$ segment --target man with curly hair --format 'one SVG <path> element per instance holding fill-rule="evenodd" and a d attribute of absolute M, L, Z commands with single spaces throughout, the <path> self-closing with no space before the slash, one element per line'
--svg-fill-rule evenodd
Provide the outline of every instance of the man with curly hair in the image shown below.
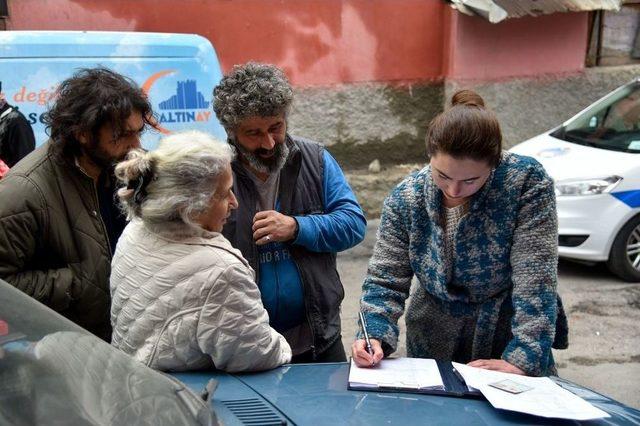
<path fill-rule="evenodd" d="M 223 229 L 223 234 L 240 250 L 256 272 L 262 300 L 269 314 L 271 326 L 286 337 L 293 351 L 293 362 L 333 362 L 346 360 L 341 338 L 340 305 L 344 295 L 344 290 L 336 269 L 336 252 L 350 248 L 363 240 L 366 227 L 365 217 L 337 162 L 320 144 L 288 133 L 287 118 L 293 98 L 293 90 L 283 72 L 275 66 L 250 62 L 233 68 L 214 90 L 213 109 L 228 135 L 228 142 L 236 148 L 238 155 L 232 166 L 235 180 L 234 191 L 240 207 L 232 213 Z"/>
<path fill-rule="evenodd" d="M 56 102 L 44 115 L 50 140 L 19 162 L 0 182 L 0 277 L 108 342 L 111 338 L 109 277 L 112 254 L 126 223 L 115 202 L 115 188 L 112 169 L 114 163 L 124 158 L 131 149 L 140 147 L 140 136 L 152 116 L 151 106 L 143 92 L 130 80 L 110 70 L 98 68 L 81 70 L 59 85 Z"/>

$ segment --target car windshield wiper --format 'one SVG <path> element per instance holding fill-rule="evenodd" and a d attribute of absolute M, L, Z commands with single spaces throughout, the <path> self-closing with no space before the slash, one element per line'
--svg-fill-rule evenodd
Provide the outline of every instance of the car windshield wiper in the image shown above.
<path fill-rule="evenodd" d="M 552 133 L 551 132 L 551 136 L 569 142 L 592 147 L 597 147 L 597 144 L 591 141 L 585 139 L 572 133 L 567 131 L 566 127 L 562 126 Z"/>
<path fill-rule="evenodd" d="M 600 147 L 598 143 L 591 141 L 587 140 L 576 135 L 570 133 L 564 132 L 563 135 L 565 137 L 561 138 L 566 141 L 586 146 L 595 147 L 597 148 Z"/>
<path fill-rule="evenodd" d="M 561 126 L 554 131 L 550 133 L 551 136 L 559 139 L 563 140 L 565 139 L 565 135 L 566 129 L 564 126 Z"/>

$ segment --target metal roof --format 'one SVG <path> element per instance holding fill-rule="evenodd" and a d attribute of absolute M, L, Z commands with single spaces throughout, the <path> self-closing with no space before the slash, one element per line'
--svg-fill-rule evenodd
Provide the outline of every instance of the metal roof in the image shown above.
<path fill-rule="evenodd" d="M 559 12 L 573 12 L 597 10 L 619 10 L 624 0 L 448 0 L 453 7 L 466 14 L 471 15 L 479 15 L 493 23 L 499 22 L 509 18 L 516 18 L 530 15 L 537 16 Z"/>

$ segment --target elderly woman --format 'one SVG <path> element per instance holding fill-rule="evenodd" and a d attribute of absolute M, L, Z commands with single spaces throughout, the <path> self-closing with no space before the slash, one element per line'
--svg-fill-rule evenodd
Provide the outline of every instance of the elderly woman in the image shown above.
<path fill-rule="evenodd" d="M 232 372 L 270 369 L 290 361 L 291 350 L 284 338 L 269 326 L 269 318 L 262 304 L 254 273 L 239 251 L 233 248 L 220 232 L 231 211 L 237 207 L 230 164 L 233 158 L 232 148 L 200 132 L 188 132 L 169 136 L 162 140 L 157 150 L 146 153 L 140 150 L 130 153 L 128 159 L 116 166 L 116 176 L 126 186 L 117 193 L 130 220 L 118 243 L 112 264 L 111 287 L 112 302 L 111 321 L 113 327 L 112 344 L 150 367 L 176 371 L 213 367 Z"/>

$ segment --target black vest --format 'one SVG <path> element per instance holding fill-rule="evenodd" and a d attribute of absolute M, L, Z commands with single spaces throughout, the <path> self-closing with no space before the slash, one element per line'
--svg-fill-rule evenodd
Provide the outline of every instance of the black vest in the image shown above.
<path fill-rule="evenodd" d="M 340 304 L 344 297 L 344 290 L 336 268 L 336 253 L 310 251 L 301 246 L 289 244 L 289 249 L 299 271 L 303 287 L 306 317 L 313 334 L 313 355 L 320 354 L 340 337 Z M 287 141 L 290 145 L 290 153 L 285 164 L 280 172 L 279 191 L 280 213 L 291 216 L 301 216 L 325 213 L 323 201 L 323 157 L 324 147 L 318 143 L 301 138 L 287 136 Z M 257 193 L 254 183 L 237 158 L 232 165 L 234 176 L 233 189 L 240 207 L 232 212 L 222 232 L 232 245 L 240 250 L 259 277 L 258 250 L 252 236 L 253 217 L 256 213 Z"/>

